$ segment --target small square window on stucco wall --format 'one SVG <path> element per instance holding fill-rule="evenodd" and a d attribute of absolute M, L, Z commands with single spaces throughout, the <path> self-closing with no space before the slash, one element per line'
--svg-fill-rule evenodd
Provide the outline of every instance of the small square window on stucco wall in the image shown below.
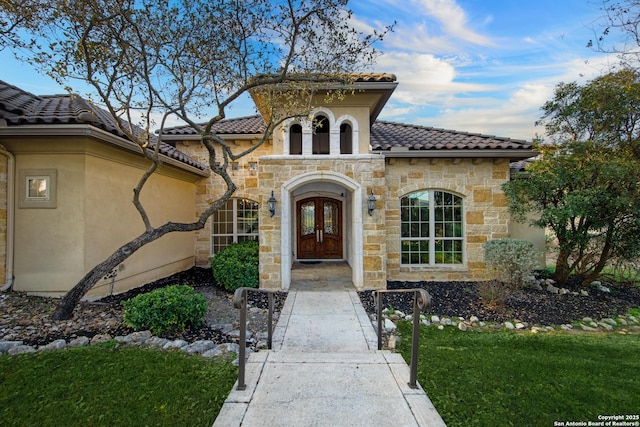
<path fill-rule="evenodd" d="M 18 171 L 18 207 L 22 209 L 36 208 L 53 209 L 57 207 L 57 169 L 22 169 Z"/>

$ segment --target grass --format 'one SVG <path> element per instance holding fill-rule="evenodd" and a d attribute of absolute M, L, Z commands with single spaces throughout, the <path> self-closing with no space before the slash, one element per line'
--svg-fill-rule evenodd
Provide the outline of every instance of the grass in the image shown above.
<path fill-rule="evenodd" d="M 169 352 L 128 347 L 122 348 L 109 348 L 104 345 L 0 358 L 0 424 L 7 426 L 211 426 L 220 410 L 237 377 L 237 368 L 228 360 L 211 360 L 174 351 Z"/>
<path fill-rule="evenodd" d="M 639 414 L 638 397 L 640 393 L 640 339 L 639 335 L 546 333 L 540 334 L 505 332 L 463 332 L 455 328 L 438 329 L 422 327 L 420 335 L 420 347 L 418 369 L 418 380 L 428 395 L 448 426 L 551 426 L 556 421 L 598 421 L 598 415 L 617 414 Z M 398 347 L 406 361 L 410 361 L 410 322 L 400 322 L 399 329 L 404 338 Z"/>

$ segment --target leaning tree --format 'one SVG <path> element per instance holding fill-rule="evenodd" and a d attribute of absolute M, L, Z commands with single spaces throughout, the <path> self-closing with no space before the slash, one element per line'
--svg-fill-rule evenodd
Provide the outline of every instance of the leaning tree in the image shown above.
<path fill-rule="evenodd" d="M 377 54 L 373 46 L 390 28 L 364 33 L 356 29 L 346 0 L 171 0 L 60 0 L 26 17 L 22 14 L 37 8 L 41 0 L 4 0 L 0 5 L 0 22 L 4 44 L 15 48 L 16 53 L 71 90 L 75 81 L 87 83 L 91 89 L 89 96 L 104 107 L 116 121 L 121 132 L 138 146 L 150 164 L 133 189 L 133 203 L 146 230 L 121 246 L 106 259 L 94 267 L 64 296 L 53 315 L 54 319 L 68 319 L 79 301 L 100 279 L 143 246 L 171 232 L 187 232 L 203 228 L 211 215 L 228 201 L 237 188 L 227 170 L 228 164 L 256 149 L 270 137 L 275 127 L 286 118 L 287 113 L 266 113 L 266 130 L 260 142 L 239 153 L 212 131 L 214 124 L 225 118 L 228 108 L 246 93 L 259 92 L 263 100 L 282 100 L 283 95 L 291 107 L 289 115 L 296 115 L 308 110 L 319 83 L 332 83 L 332 87 L 346 87 L 351 75 L 372 62 Z M 161 164 L 159 153 L 163 126 L 172 115 L 194 129 L 208 153 L 208 166 L 220 179 L 226 191 L 191 223 L 168 222 L 154 225 L 139 197 L 146 183 Z M 152 137 L 153 129 L 158 129 L 158 137 Z M 342 96 L 338 89 L 332 96 Z"/>

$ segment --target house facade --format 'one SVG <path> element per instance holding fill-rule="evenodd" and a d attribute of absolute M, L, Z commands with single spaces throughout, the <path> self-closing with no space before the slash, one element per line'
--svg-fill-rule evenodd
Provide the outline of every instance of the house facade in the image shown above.
<path fill-rule="evenodd" d="M 50 296 L 62 296 L 81 279 L 92 267 L 106 258 L 118 248 L 144 231 L 144 225 L 132 203 L 133 188 L 149 165 L 138 146 L 127 140 L 118 130 L 108 114 L 79 97 L 71 95 L 36 96 L 0 80 L 0 249 L 2 256 L 0 263 L 1 288 Z M 141 198 L 154 225 L 169 221 L 193 222 L 196 183 L 208 176 L 207 168 L 165 143 L 160 150 L 164 163 L 147 184 Z M 87 295 L 94 298 L 120 292 L 189 268 L 194 264 L 193 233 L 175 233 L 142 248 L 101 280 Z"/>
<path fill-rule="evenodd" d="M 512 221 L 501 185 L 510 178 L 510 163 L 535 156 L 530 142 L 377 120 L 397 85 L 395 76 L 386 74 L 358 75 L 348 96 L 325 103 L 320 95 L 309 115 L 284 121 L 268 141 L 229 167 L 238 188 L 232 199 L 198 232 L 169 234 L 133 255 L 91 291 L 94 297 L 122 291 L 194 266 L 209 266 L 212 256 L 234 241 L 258 240 L 260 245 L 260 287 L 287 290 L 291 283 L 291 269 L 299 262 L 346 262 L 351 268 L 353 285 L 358 289 L 384 289 L 388 280 L 486 280 L 483 245 L 489 240 L 507 237 L 529 238 L 544 251 L 544 234 Z M 144 227 L 131 203 L 132 190 L 147 164 L 137 147 L 119 133 L 106 113 L 74 95 L 39 97 L 0 81 L 0 195 L 0 276 L 4 275 L 4 287 L 50 295 L 62 295 L 92 267 L 125 242 L 141 233 Z M 176 127 L 163 132 L 161 150 L 165 162 L 143 193 L 154 222 L 191 221 L 226 189 L 221 179 L 206 169 L 207 154 L 191 127 Z M 262 115 L 222 120 L 213 128 L 237 153 L 257 143 L 266 131 Z"/>
<path fill-rule="evenodd" d="M 291 270 L 296 262 L 346 261 L 351 268 L 353 285 L 358 289 L 386 288 L 387 280 L 482 280 L 487 278 L 483 246 L 489 240 L 507 237 L 529 238 L 544 252 L 544 237 L 540 232 L 512 222 L 501 185 L 510 178 L 510 163 L 534 156 L 531 142 L 380 121 L 378 116 L 397 85 L 395 76 L 386 74 L 360 75 L 353 84 L 353 94 L 326 104 L 319 95 L 316 106 L 307 117 L 287 120 L 275 131 L 271 140 L 230 167 L 239 189 L 223 211 L 216 213 L 209 228 L 196 233 L 196 263 L 205 267 L 216 252 L 231 242 L 253 239 L 260 241 L 260 287 L 287 290 L 291 282 Z M 218 122 L 214 130 L 239 151 L 257 143 L 265 130 L 261 115 Z M 167 131 L 163 138 L 195 159 L 204 160 L 205 151 L 196 143 L 192 128 L 175 128 Z M 222 194 L 223 188 L 214 175 L 197 185 L 196 208 L 201 210 L 213 196 Z M 277 206 L 272 216 L 268 209 L 268 199 L 275 200 Z"/>

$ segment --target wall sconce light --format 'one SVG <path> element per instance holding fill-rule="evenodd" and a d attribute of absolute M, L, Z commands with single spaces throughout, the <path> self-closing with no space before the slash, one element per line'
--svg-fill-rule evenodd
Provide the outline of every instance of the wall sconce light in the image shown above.
<path fill-rule="evenodd" d="M 274 192 L 272 189 L 272 193 L 271 196 L 268 200 L 267 202 L 269 213 L 270 211 L 270 215 L 272 218 L 275 214 L 277 201 L 274 196 Z"/>
<path fill-rule="evenodd" d="M 376 203 L 376 199 L 373 193 L 373 190 L 371 190 L 371 192 L 367 200 L 368 212 L 369 216 L 370 214 L 370 217 L 375 209 Z"/>

